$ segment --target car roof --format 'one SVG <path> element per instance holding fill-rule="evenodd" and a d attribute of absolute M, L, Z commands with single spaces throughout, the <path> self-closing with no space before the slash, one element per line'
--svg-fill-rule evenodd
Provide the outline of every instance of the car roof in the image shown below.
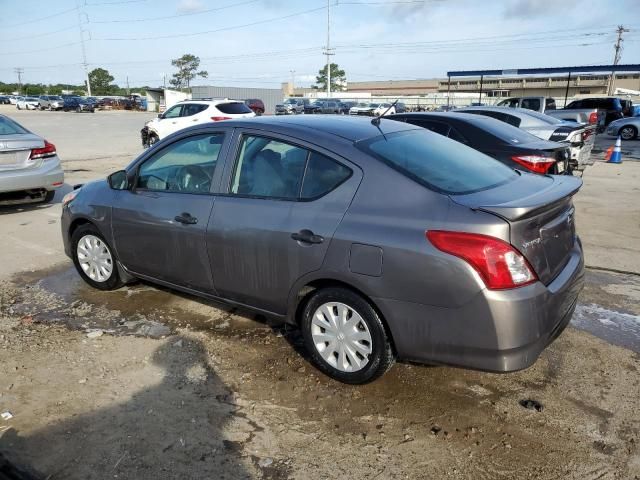
<path fill-rule="evenodd" d="M 188 100 L 183 100 L 176 103 L 183 104 L 201 104 L 210 105 L 214 106 L 223 103 L 245 103 L 241 100 L 223 99 L 213 99 L 209 100 L 201 99 L 203 100 L 195 99 L 190 99 Z"/>
<path fill-rule="evenodd" d="M 381 119 L 378 126 L 374 125 L 371 118 L 355 117 L 336 115 L 301 115 L 299 116 L 263 116 L 246 119 L 225 120 L 225 124 L 241 127 L 251 128 L 270 127 L 285 127 L 302 130 L 302 132 L 307 134 L 314 131 L 336 136 L 353 142 L 370 138 L 383 134 L 390 134 L 398 131 L 419 130 L 422 128 L 385 118 Z"/>

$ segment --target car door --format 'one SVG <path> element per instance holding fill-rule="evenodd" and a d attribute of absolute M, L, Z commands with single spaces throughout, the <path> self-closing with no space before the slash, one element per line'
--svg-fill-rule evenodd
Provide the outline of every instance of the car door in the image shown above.
<path fill-rule="evenodd" d="M 112 227 L 116 251 L 119 259 L 126 268 L 137 274 L 204 292 L 214 292 L 205 238 L 207 225 L 214 202 L 211 187 L 219 182 L 221 168 L 217 168 L 219 157 L 223 158 L 225 146 L 225 129 L 203 133 L 190 133 L 155 151 L 135 166 L 135 181 L 131 190 L 115 191 L 112 213 Z"/>
<path fill-rule="evenodd" d="M 209 122 L 212 120 L 208 116 L 200 114 L 208 109 L 208 105 L 204 104 L 184 104 L 183 107 L 180 118 L 178 120 L 178 125 L 179 129 L 186 128 L 191 126 Z"/>
<path fill-rule="evenodd" d="M 320 268 L 333 235 L 354 196 L 362 175 L 357 167 L 325 150 L 285 136 L 246 129 L 235 134 L 233 144 L 235 162 L 229 162 L 222 181 L 227 193 L 217 198 L 207 233 L 207 245 L 212 264 L 215 289 L 221 296 L 271 312 L 285 314 L 289 290 L 294 282 L 304 275 Z"/>
<path fill-rule="evenodd" d="M 183 106 L 182 104 L 178 104 L 171 107 L 164 112 L 154 127 L 157 131 L 158 134 L 161 139 L 178 130 L 179 129 L 178 124 L 182 112 Z"/>

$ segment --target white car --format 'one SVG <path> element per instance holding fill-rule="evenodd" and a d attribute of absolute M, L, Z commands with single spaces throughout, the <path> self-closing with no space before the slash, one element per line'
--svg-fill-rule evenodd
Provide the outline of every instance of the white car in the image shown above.
<path fill-rule="evenodd" d="M 224 99 L 222 100 L 190 100 L 177 103 L 156 118 L 146 123 L 141 133 L 143 146 L 150 146 L 171 134 L 188 127 L 206 123 L 238 118 L 254 117 L 255 113 L 242 101 Z"/>
<path fill-rule="evenodd" d="M 395 106 L 389 103 L 370 103 L 368 104 L 359 104 L 353 107 L 349 111 L 350 116 L 351 115 L 378 116 L 385 115 L 391 115 L 396 113 Z"/>
<path fill-rule="evenodd" d="M 22 109 L 31 110 L 29 109 L 35 110 L 39 108 L 39 99 L 35 97 L 17 97 L 16 106 L 18 110 Z"/>

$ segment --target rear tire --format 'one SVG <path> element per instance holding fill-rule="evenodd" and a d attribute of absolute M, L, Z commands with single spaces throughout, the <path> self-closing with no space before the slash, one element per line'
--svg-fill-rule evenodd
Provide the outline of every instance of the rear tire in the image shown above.
<path fill-rule="evenodd" d="M 55 196 L 55 190 L 51 190 L 47 191 L 44 198 L 43 203 L 48 203 L 52 202 Z"/>
<path fill-rule="evenodd" d="M 86 283 L 97 289 L 106 291 L 117 289 L 124 285 L 120 278 L 115 253 L 111 247 L 100 233 L 96 227 L 90 224 L 86 224 L 77 228 L 71 237 L 71 249 L 73 261 L 77 271 Z M 100 267 L 94 268 L 94 258 L 102 262 Z"/>
<path fill-rule="evenodd" d="M 381 376 L 393 365 L 395 358 L 391 345 L 381 318 L 369 302 L 353 291 L 338 286 L 316 290 L 305 304 L 302 314 L 301 326 L 306 348 L 317 367 L 327 375 L 339 381 L 350 384 L 361 384 L 370 382 Z"/>

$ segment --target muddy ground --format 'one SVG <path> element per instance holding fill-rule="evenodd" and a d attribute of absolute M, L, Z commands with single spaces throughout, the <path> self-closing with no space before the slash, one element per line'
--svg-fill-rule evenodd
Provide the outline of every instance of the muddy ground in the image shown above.
<path fill-rule="evenodd" d="M 19 275 L 2 284 L 0 306 L 0 406 L 15 416 L 1 425 L 0 449 L 15 462 L 52 479 L 262 478 L 267 479 L 347 478 L 524 478 L 627 479 L 640 478 L 640 417 L 637 409 L 640 386 L 638 339 L 631 341 L 633 349 L 617 347 L 571 326 L 542 356 L 535 366 L 520 373 L 499 375 L 442 367 L 397 364 L 379 382 L 357 387 L 342 385 L 321 375 L 308 363 L 298 331 L 235 310 L 140 283 L 115 292 L 98 292 L 82 284 L 68 262 L 49 270 Z M 579 308 L 578 323 L 595 328 L 637 323 L 639 286 L 638 277 L 592 271 Z M 542 411 L 521 406 L 522 400 L 540 401 Z M 627 336 L 610 335 L 608 341 L 628 342 Z"/>

